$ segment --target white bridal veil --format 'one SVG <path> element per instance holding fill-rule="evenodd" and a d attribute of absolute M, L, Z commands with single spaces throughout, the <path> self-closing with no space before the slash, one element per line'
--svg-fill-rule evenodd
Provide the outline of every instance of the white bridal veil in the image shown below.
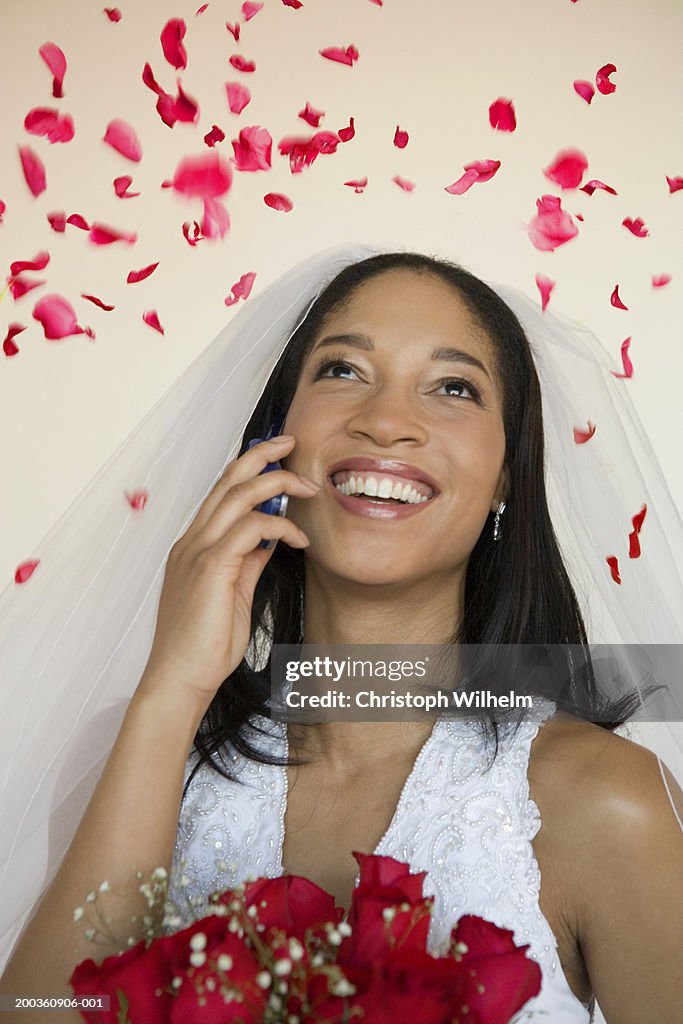
<path fill-rule="evenodd" d="M 34 550 L 38 566 L 27 581 L 10 585 L 0 595 L 0 970 L 5 965 L 23 925 L 59 867 L 114 742 L 127 705 L 144 670 L 151 646 L 166 557 L 229 462 L 237 456 L 243 432 L 284 347 L 316 295 L 344 266 L 378 252 L 363 245 L 346 245 L 321 252 L 295 267 L 248 301 L 143 419 Z M 680 645 L 682 612 L 680 520 L 657 461 L 627 393 L 626 382 L 611 375 L 612 360 L 592 333 L 563 317 L 546 311 L 522 293 L 489 282 L 514 310 L 529 334 L 541 382 L 547 443 L 547 482 L 551 515 L 585 615 L 590 643 Z M 667 723 L 634 725 L 632 737 L 655 749 L 680 781 L 683 776 L 681 693 L 671 692 Z M 639 532 L 641 556 L 629 558 L 629 534 L 644 505 L 647 510 Z M 587 431 L 590 420 L 596 432 L 586 443 L 575 443 L 574 428 Z M 144 507 L 134 508 L 128 498 L 140 490 L 148 495 Z M 605 557 L 617 557 L 621 583 L 615 581 Z"/>

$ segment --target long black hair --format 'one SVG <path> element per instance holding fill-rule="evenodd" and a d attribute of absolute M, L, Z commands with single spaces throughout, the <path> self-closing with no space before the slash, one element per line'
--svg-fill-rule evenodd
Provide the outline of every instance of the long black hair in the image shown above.
<path fill-rule="evenodd" d="M 448 643 L 452 645 L 475 645 L 480 654 L 468 682 L 471 688 L 485 679 L 487 687 L 509 669 L 508 645 L 523 645 L 537 667 L 547 666 L 547 652 L 561 645 L 583 654 L 569 673 L 563 694 L 574 713 L 611 731 L 627 720 L 641 701 L 636 690 L 609 702 L 599 694 L 580 607 L 562 558 L 548 510 L 544 474 L 544 436 L 541 392 L 530 344 L 516 315 L 491 287 L 454 262 L 417 253 L 401 252 L 377 255 L 346 266 L 320 294 L 282 354 L 244 432 L 239 455 L 244 454 L 251 439 L 264 436 L 277 411 L 287 412 L 296 390 L 301 368 L 328 317 L 343 308 L 358 288 L 371 279 L 396 268 L 431 275 L 452 286 L 491 343 L 503 395 L 503 414 L 509 482 L 502 540 L 494 542 L 492 513 L 488 517 L 467 563 L 462 621 Z M 269 718 L 271 644 L 301 644 L 305 591 L 304 552 L 279 543 L 255 587 L 251 621 L 252 666 L 246 656 L 219 688 L 195 735 L 194 748 L 200 757 L 186 783 L 183 798 L 194 775 L 204 762 L 227 779 L 233 779 L 229 765 L 230 748 L 259 763 L 285 765 L 307 763 L 294 757 L 282 758 L 254 747 L 249 735 L 262 731 L 249 719 L 258 714 Z M 494 759 L 498 750 L 497 722 L 483 716 L 486 739 L 495 738 Z"/>

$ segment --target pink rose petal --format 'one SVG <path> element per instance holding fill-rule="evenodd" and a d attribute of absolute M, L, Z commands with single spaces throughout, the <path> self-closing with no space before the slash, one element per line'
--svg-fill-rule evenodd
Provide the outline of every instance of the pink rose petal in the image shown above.
<path fill-rule="evenodd" d="M 14 581 L 19 584 L 23 583 L 30 579 L 37 566 L 40 564 L 40 560 L 30 560 L 19 565 L 15 571 Z"/>
<path fill-rule="evenodd" d="M 3 215 L 6 209 L 6 205 L 4 201 L 0 199 L 0 223 L 2 223 L 2 221 Z"/>
<path fill-rule="evenodd" d="M 115 309 L 115 305 L 109 305 L 105 303 L 100 299 L 94 295 L 91 294 L 81 293 L 81 297 L 91 302 L 100 308 L 105 311 L 111 311 Z"/>
<path fill-rule="evenodd" d="M 571 215 L 561 209 L 561 198 L 551 195 L 545 195 L 536 201 L 538 214 L 528 224 L 528 236 L 533 245 L 541 251 L 553 251 L 561 245 L 566 243 L 578 234 L 578 229 L 571 219 Z"/>
<path fill-rule="evenodd" d="M 47 214 L 47 218 L 52 229 L 57 232 L 61 233 L 65 232 L 66 222 L 66 215 L 64 211 L 56 211 Z"/>
<path fill-rule="evenodd" d="M 11 276 L 15 276 L 26 270 L 34 271 L 44 269 L 48 264 L 50 260 L 50 256 L 48 251 L 42 250 L 36 256 L 33 260 L 19 260 L 10 264 L 10 272 Z"/>
<path fill-rule="evenodd" d="M 166 59 L 176 70 L 184 70 L 187 66 L 187 53 L 182 41 L 186 33 L 186 22 L 181 18 L 172 18 L 165 25 L 160 36 L 163 52 Z"/>
<path fill-rule="evenodd" d="M 76 227 L 82 230 L 88 231 L 90 230 L 90 226 L 86 220 L 79 214 L 71 214 L 66 218 L 66 223 Z"/>
<path fill-rule="evenodd" d="M 368 180 L 367 176 L 361 179 L 350 180 L 345 182 L 344 181 L 344 185 L 353 187 L 355 192 L 359 194 L 364 192 L 365 187 L 367 186 Z"/>
<path fill-rule="evenodd" d="M 249 171 L 268 170 L 271 166 L 272 137 L 266 129 L 259 126 L 251 126 L 241 129 L 237 140 L 232 140 L 235 167 L 240 171 Z"/>
<path fill-rule="evenodd" d="M 205 3 L 199 7 L 195 13 L 195 16 L 198 16 L 205 12 L 209 5 L 209 3 Z"/>
<path fill-rule="evenodd" d="M 230 227 L 230 220 L 228 212 L 220 200 L 211 198 L 204 200 L 203 204 L 204 208 L 202 220 L 200 225 L 203 238 L 222 238 L 228 231 Z"/>
<path fill-rule="evenodd" d="M 44 164 L 29 146 L 19 146 L 19 152 L 24 176 L 30 190 L 36 198 L 46 190 L 46 176 Z"/>
<path fill-rule="evenodd" d="M 595 93 L 595 89 L 591 82 L 580 80 L 575 80 L 573 83 L 573 87 L 576 93 L 589 104 L 590 104 Z"/>
<path fill-rule="evenodd" d="M 224 302 L 226 306 L 231 306 L 241 299 L 246 300 L 251 292 L 256 275 L 256 272 L 249 272 L 242 275 L 237 283 L 233 284 L 231 288 L 231 295 L 225 298 Z"/>
<path fill-rule="evenodd" d="M 468 191 L 479 178 L 479 176 L 475 169 L 469 169 L 462 176 L 449 186 L 444 188 L 449 194 L 461 195 Z"/>
<path fill-rule="evenodd" d="M 245 73 L 251 73 L 255 71 L 256 65 L 254 61 L 247 60 L 247 59 L 240 55 L 232 55 L 229 59 L 229 63 L 236 69 Z"/>
<path fill-rule="evenodd" d="M 624 379 L 630 379 L 633 375 L 633 366 L 629 354 L 629 349 L 632 338 L 628 337 L 621 345 L 621 356 L 624 373 L 618 373 L 614 371 L 610 371 L 615 378 Z"/>
<path fill-rule="evenodd" d="M 251 99 L 251 94 L 247 88 L 239 83 L 226 83 L 226 88 L 228 97 L 228 101 L 231 112 L 238 114 L 244 109 Z"/>
<path fill-rule="evenodd" d="M 177 83 L 178 91 L 178 96 L 173 105 L 173 114 L 178 121 L 185 123 L 196 123 L 199 118 L 199 108 L 196 101 L 185 93 L 179 80 Z"/>
<path fill-rule="evenodd" d="M 607 556 L 606 561 L 610 569 L 612 579 L 618 584 L 622 583 L 619 572 L 618 560 L 616 556 Z"/>
<path fill-rule="evenodd" d="M 329 47 L 319 51 L 322 56 L 328 60 L 344 64 L 351 67 L 358 58 L 359 54 L 355 46 L 351 45 L 345 48 L 333 47 Z"/>
<path fill-rule="evenodd" d="M 683 177 L 679 176 L 673 177 L 666 176 L 667 184 L 668 182 L 670 194 L 674 194 L 673 193 L 683 189 Z"/>
<path fill-rule="evenodd" d="M 596 85 L 600 93 L 607 95 L 616 91 L 616 85 L 611 82 L 609 76 L 618 70 L 613 63 L 608 63 L 601 67 L 596 74 Z"/>
<path fill-rule="evenodd" d="M 126 175 L 115 178 L 113 183 L 115 192 L 117 197 L 126 199 L 139 196 L 141 192 L 129 192 L 128 190 L 133 180 L 131 176 Z"/>
<path fill-rule="evenodd" d="M 517 125 L 515 111 L 512 101 L 504 98 L 499 98 L 490 105 L 489 110 L 489 122 L 492 128 L 500 131 L 511 132 L 515 130 Z"/>
<path fill-rule="evenodd" d="M 628 308 L 622 301 L 619 296 L 618 289 L 618 283 L 614 289 L 611 295 L 610 300 L 612 306 L 624 310 L 628 310 Z"/>
<path fill-rule="evenodd" d="M 334 153 L 341 139 L 337 134 L 332 132 L 320 131 L 309 137 L 296 137 L 292 136 L 283 138 L 278 144 L 278 149 L 281 155 L 289 156 L 291 173 L 300 173 L 304 167 L 310 166 L 320 154 Z"/>
<path fill-rule="evenodd" d="M 308 100 L 304 109 L 298 112 L 298 116 L 304 120 L 310 125 L 315 128 L 319 127 L 321 119 L 325 116 L 324 111 L 317 110 L 311 106 L 310 102 Z"/>
<path fill-rule="evenodd" d="M 264 201 L 266 205 L 275 210 L 282 212 L 288 212 L 292 210 L 293 204 L 289 198 L 285 195 L 280 193 L 269 193 L 264 196 Z"/>
<path fill-rule="evenodd" d="M 242 5 L 241 9 L 246 23 L 250 20 L 263 8 L 264 4 L 260 2 L 251 2 L 251 0 L 247 0 Z"/>
<path fill-rule="evenodd" d="M 53 88 L 52 93 L 54 98 L 61 98 L 63 95 L 63 81 L 65 74 L 67 65 L 65 56 L 62 50 L 55 43 L 49 42 L 42 45 L 39 50 L 40 55 L 47 65 L 53 75 Z"/>
<path fill-rule="evenodd" d="M 579 189 L 583 191 L 591 197 L 596 189 L 604 190 L 613 195 L 617 195 L 616 190 L 597 179 L 592 179 Z"/>
<path fill-rule="evenodd" d="M 110 21 L 114 23 L 120 22 L 122 16 L 121 11 L 117 8 L 104 8 L 104 11 L 107 15 Z"/>
<path fill-rule="evenodd" d="M 132 245 L 137 241 L 137 234 L 134 232 L 126 232 L 98 223 L 93 223 L 89 232 L 89 241 L 96 245 L 106 245 L 121 241 L 125 242 Z"/>
<path fill-rule="evenodd" d="M 225 139 L 225 134 L 220 127 L 214 124 L 211 129 L 204 137 L 204 142 L 211 148 Z"/>
<path fill-rule="evenodd" d="M 42 324 L 45 338 L 49 340 L 58 340 L 68 336 L 85 333 L 89 330 L 78 325 L 75 311 L 68 300 L 57 294 L 49 294 L 40 299 L 36 304 L 33 311 L 33 318 L 37 320 Z"/>
<path fill-rule="evenodd" d="M 131 508 L 137 511 L 143 511 L 149 498 L 149 493 L 144 490 L 142 490 L 131 492 L 123 491 Z"/>
<path fill-rule="evenodd" d="M 490 180 L 500 167 L 500 161 L 491 160 L 475 161 L 464 166 L 465 173 L 455 182 L 451 185 L 444 189 L 451 194 L 462 195 L 474 184 Z"/>
<path fill-rule="evenodd" d="M 178 98 L 174 97 L 161 88 L 155 79 L 150 64 L 146 63 L 144 67 L 142 77 L 144 84 L 158 95 L 156 109 L 164 123 L 171 128 L 179 121 L 187 123 L 195 123 L 199 117 L 199 108 L 197 102 L 191 97 L 185 94 L 178 80 Z"/>
<path fill-rule="evenodd" d="M 559 185 L 563 190 L 577 188 L 580 184 L 584 173 L 588 165 L 588 160 L 583 152 L 575 148 L 569 148 L 559 152 L 550 167 L 543 169 L 543 174 L 550 180 Z"/>
<path fill-rule="evenodd" d="M 338 134 L 339 138 L 342 142 L 346 142 L 351 140 L 355 135 L 355 129 L 354 118 L 351 116 L 349 126 L 344 128 L 339 129 Z"/>
<path fill-rule="evenodd" d="M 143 313 L 143 321 L 163 335 L 166 333 L 159 320 L 156 310 L 151 310 Z"/>
<path fill-rule="evenodd" d="M 138 137 L 132 126 L 122 119 L 116 118 L 108 124 L 103 141 L 109 145 L 126 158 L 134 162 L 139 162 L 142 157 L 142 148 Z"/>
<path fill-rule="evenodd" d="M 665 273 L 660 275 L 653 275 L 651 281 L 652 279 L 652 286 L 656 288 L 662 287 L 668 284 L 672 279 L 672 275 Z"/>
<path fill-rule="evenodd" d="M 230 189 L 232 182 L 232 171 L 228 161 L 215 150 L 196 156 L 183 158 L 176 169 L 172 183 L 175 190 L 191 197 L 199 197 L 203 199 L 216 198 L 224 194 Z"/>
<path fill-rule="evenodd" d="M 644 221 L 640 218 L 633 219 L 628 217 L 622 221 L 622 225 L 626 227 L 629 231 L 637 237 L 642 238 L 649 236 L 649 231 L 645 226 Z"/>
<path fill-rule="evenodd" d="M 231 34 L 236 42 L 238 42 L 240 38 L 240 27 L 239 23 L 232 24 L 232 23 L 226 21 L 226 27 L 227 31 Z"/>
<path fill-rule="evenodd" d="M 126 283 L 136 283 L 146 279 L 155 271 L 159 264 L 159 261 L 146 266 L 138 271 L 130 271 L 127 276 Z"/>
<path fill-rule="evenodd" d="M 199 223 L 197 221 L 191 222 L 188 221 L 184 223 L 182 228 L 184 237 L 190 246 L 194 247 L 202 237 Z"/>
<path fill-rule="evenodd" d="M 409 139 L 408 133 L 397 126 L 395 132 L 393 143 L 395 147 L 402 149 L 407 146 Z"/>
<path fill-rule="evenodd" d="M 50 143 L 61 143 L 70 141 L 75 133 L 73 120 L 69 114 L 61 115 L 57 110 L 49 108 L 34 108 L 25 116 L 24 127 L 28 133 L 39 136 L 46 136 Z"/>
<path fill-rule="evenodd" d="M 27 293 L 37 287 L 44 285 L 47 281 L 43 280 L 33 280 L 20 277 L 17 277 L 9 281 L 9 288 L 15 301 L 21 298 Z"/>
<path fill-rule="evenodd" d="M 303 7 L 302 0 L 282 0 L 283 5 L 290 8 L 295 9 L 299 9 Z"/>
<path fill-rule="evenodd" d="M 25 330 L 25 326 L 17 322 L 13 322 L 8 325 L 8 329 L 3 344 L 3 352 L 6 357 L 11 357 L 19 353 L 19 347 L 13 342 L 14 337 Z"/>
<path fill-rule="evenodd" d="M 556 282 L 542 274 L 535 274 L 535 281 L 541 295 L 542 303 L 542 312 L 546 309 L 549 301 L 550 295 L 555 286 Z"/>
<path fill-rule="evenodd" d="M 577 444 L 584 444 L 594 436 L 596 429 L 595 425 L 588 419 L 587 428 L 589 429 L 585 430 L 575 427 L 573 429 L 574 442 Z"/>
<path fill-rule="evenodd" d="M 402 190 L 409 192 L 413 191 L 415 187 L 415 183 L 409 181 L 405 179 L 398 175 L 395 175 L 391 180 L 395 182 Z"/>

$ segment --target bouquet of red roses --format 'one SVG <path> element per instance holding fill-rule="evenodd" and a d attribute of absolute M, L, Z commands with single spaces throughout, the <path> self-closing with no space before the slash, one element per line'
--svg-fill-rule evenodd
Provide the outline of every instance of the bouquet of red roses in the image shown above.
<path fill-rule="evenodd" d="M 98 965 L 90 958 L 78 965 L 69 980 L 75 995 L 109 995 L 111 1011 L 79 1011 L 88 1024 L 304 1024 L 308 1022 L 386 1024 L 412 1020 L 425 1024 L 505 1024 L 541 987 L 540 965 L 526 957 L 527 946 L 514 946 L 513 933 L 474 915 L 463 915 L 451 933 L 449 950 L 442 958 L 431 955 L 426 948 L 433 898 L 421 895 L 425 873 L 411 874 L 409 866 L 389 857 L 353 853 L 362 869 L 347 918 L 328 893 L 305 878 L 294 876 L 258 879 L 211 897 L 212 913 L 171 936 L 159 936 L 148 944 L 144 941 Z"/>

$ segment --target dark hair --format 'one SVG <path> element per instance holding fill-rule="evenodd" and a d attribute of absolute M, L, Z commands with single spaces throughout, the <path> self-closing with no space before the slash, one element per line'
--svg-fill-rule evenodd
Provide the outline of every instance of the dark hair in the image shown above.
<path fill-rule="evenodd" d="M 544 439 L 541 391 L 529 342 L 516 315 L 488 285 L 457 264 L 415 252 L 381 254 L 349 265 L 322 291 L 282 354 L 244 432 L 239 455 L 244 454 L 251 439 L 264 436 L 277 411 L 287 412 L 296 390 L 302 365 L 330 314 L 342 309 L 361 285 L 386 272 L 399 268 L 435 277 L 454 287 L 476 324 L 491 342 L 503 395 L 503 414 L 509 482 L 502 543 L 492 541 L 492 515 L 487 520 L 467 564 L 462 622 L 449 644 L 482 645 L 477 670 L 468 685 L 482 678 L 491 689 L 491 680 L 505 673 L 505 656 L 498 655 L 499 645 L 577 645 L 583 655 L 569 675 L 569 705 L 575 713 L 611 731 L 628 719 L 640 701 L 636 690 L 610 702 L 599 696 L 581 611 L 562 558 L 548 510 L 544 476 Z M 230 780 L 228 745 L 256 762 L 289 766 L 306 762 L 299 759 L 278 757 L 255 748 L 245 733 L 262 731 L 249 719 L 255 714 L 269 715 L 271 657 L 257 647 L 257 632 L 274 644 L 300 644 L 305 594 L 304 556 L 302 551 L 279 543 L 258 581 L 253 598 L 251 644 L 258 657 L 268 655 L 263 669 L 252 667 L 246 657 L 219 688 L 197 732 L 194 746 L 200 757 L 186 783 L 182 797 L 203 762 Z M 484 720 L 486 739 L 495 738 L 494 759 L 499 748 L 497 722 Z M 218 752 L 227 771 L 211 756 Z M 543 666 L 545 654 L 541 646 L 538 663 Z"/>

